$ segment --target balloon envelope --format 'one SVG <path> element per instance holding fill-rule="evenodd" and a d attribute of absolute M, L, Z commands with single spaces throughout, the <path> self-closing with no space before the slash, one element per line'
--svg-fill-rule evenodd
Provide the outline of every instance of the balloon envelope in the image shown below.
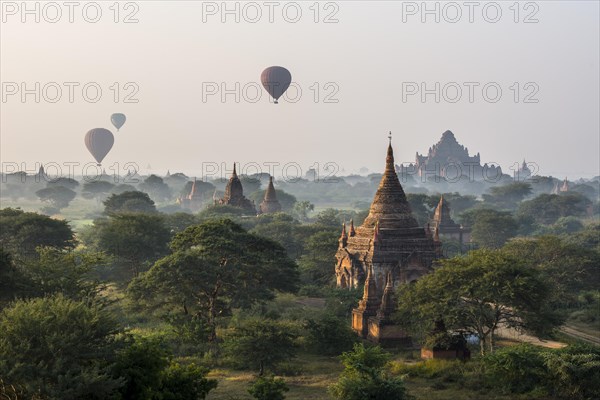
<path fill-rule="evenodd" d="M 85 144 L 87 148 L 96 160 L 99 165 L 111 149 L 114 143 L 114 137 L 112 133 L 108 130 L 103 128 L 97 128 L 91 130 L 86 133 L 85 138 Z"/>
<path fill-rule="evenodd" d="M 113 125 L 118 130 L 123 126 L 126 121 L 126 117 L 124 114 L 120 113 L 116 113 L 111 115 L 111 121 Z"/>
<path fill-rule="evenodd" d="M 275 103 L 278 104 L 277 100 L 282 96 L 291 84 L 291 73 L 286 68 L 278 66 L 272 66 L 264 70 L 261 75 L 261 82 L 266 91 L 275 99 Z"/>

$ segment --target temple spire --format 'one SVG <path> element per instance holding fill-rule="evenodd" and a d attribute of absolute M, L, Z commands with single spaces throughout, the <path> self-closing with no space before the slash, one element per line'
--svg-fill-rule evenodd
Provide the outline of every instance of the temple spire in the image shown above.
<path fill-rule="evenodd" d="M 265 193 L 264 200 L 269 201 L 275 201 L 277 200 L 274 186 L 273 182 L 273 178 L 271 175 L 269 178 L 269 183 L 267 189 Z"/>
<path fill-rule="evenodd" d="M 393 296 L 393 283 L 392 272 L 388 270 L 386 281 L 386 285 L 383 294 L 381 303 L 380 308 L 377 314 L 378 318 L 387 318 L 391 316 L 394 311 L 395 307 Z"/>
<path fill-rule="evenodd" d="M 386 162 L 385 174 L 386 174 L 390 171 L 395 173 L 395 168 L 393 150 L 391 143 L 392 136 L 391 135 L 391 130 L 388 137 L 389 143 L 387 151 Z"/>
<path fill-rule="evenodd" d="M 367 217 L 363 223 L 363 226 L 373 228 L 378 219 L 385 220 L 386 228 L 394 227 L 399 228 L 414 228 L 418 227 L 418 223 L 412 214 L 411 209 L 397 175 L 395 169 L 393 149 L 390 140 L 387 151 L 385 169 Z"/>
<path fill-rule="evenodd" d="M 349 236 L 351 237 L 355 236 L 356 233 L 353 221 L 353 219 L 350 220 L 350 225 Z"/>
<path fill-rule="evenodd" d="M 236 162 L 234 162 L 233 169 L 232 177 L 237 177 L 236 168 Z"/>
<path fill-rule="evenodd" d="M 196 184 L 197 180 L 195 176 L 193 181 L 189 196 L 187 197 L 190 199 L 194 198 L 196 196 L 197 192 L 197 188 Z"/>
<path fill-rule="evenodd" d="M 346 225 L 345 220 L 342 226 L 342 230 L 341 235 L 339 239 L 340 244 L 342 247 L 346 247 L 347 243 L 348 237 L 346 229 Z"/>
<path fill-rule="evenodd" d="M 377 294 L 377 288 L 372 265 L 367 266 L 367 275 L 365 281 L 363 297 L 359 304 L 362 303 L 363 307 L 375 306 L 379 307 L 380 300 Z"/>

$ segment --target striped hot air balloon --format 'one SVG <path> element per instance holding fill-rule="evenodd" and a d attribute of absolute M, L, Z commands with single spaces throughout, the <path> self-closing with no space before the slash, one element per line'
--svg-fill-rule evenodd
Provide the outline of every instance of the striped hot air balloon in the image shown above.
<path fill-rule="evenodd" d="M 87 148 L 92 155 L 100 167 L 102 161 L 109 152 L 113 146 L 114 142 L 114 138 L 113 134 L 109 130 L 102 128 L 98 128 L 90 130 L 86 133 L 84 141 Z"/>

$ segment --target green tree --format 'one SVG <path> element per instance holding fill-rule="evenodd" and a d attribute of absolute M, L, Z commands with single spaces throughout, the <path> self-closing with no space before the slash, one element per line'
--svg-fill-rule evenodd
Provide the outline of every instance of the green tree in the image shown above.
<path fill-rule="evenodd" d="M 178 212 L 171 214 L 165 214 L 163 218 L 166 226 L 172 233 L 176 233 L 180 232 L 193 225 L 199 223 L 198 218 L 194 215 L 188 213 L 182 212 Z"/>
<path fill-rule="evenodd" d="M 209 329 L 208 340 L 214 342 L 216 338 L 217 317 L 229 313 L 232 307 L 247 308 L 258 302 L 273 299 L 275 290 L 288 291 L 295 291 L 298 283 L 297 265 L 287 257 L 285 249 L 275 242 L 247 232 L 240 226 L 229 220 L 213 221 L 190 227 L 175 236 L 171 243 L 172 254 L 167 256 L 156 262 L 150 270 L 131 283 L 129 292 L 133 298 L 151 305 L 167 304 L 178 307 L 184 315 L 205 321 Z"/>
<path fill-rule="evenodd" d="M 168 366 L 169 362 L 167 358 L 169 353 L 159 340 L 138 337 L 128 346 L 118 353 L 113 368 L 113 375 L 123 380 L 123 384 L 119 391 L 124 399 L 137 400 L 144 400 L 152 398 L 160 384 L 161 375 L 164 369 Z"/>
<path fill-rule="evenodd" d="M 542 194 L 530 200 L 522 202 L 519 207 L 518 212 L 520 215 L 531 216 L 537 223 L 549 225 L 554 223 L 561 217 L 575 216 L 577 217 L 586 215 L 587 209 L 592 202 L 580 193 L 570 192 L 558 195 L 554 194 Z"/>
<path fill-rule="evenodd" d="M 168 185 L 164 182 L 162 178 L 156 175 L 151 175 L 138 185 L 138 186 L 141 191 L 148 193 L 151 197 L 157 201 L 161 202 L 167 200 L 171 197 L 171 191 Z"/>
<path fill-rule="evenodd" d="M 333 282 L 334 277 L 335 253 L 339 245 L 338 240 L 339 233 L 335 233 L 332 231 L 321 231 L 310 236 L 306 241 L 302 255 L 299 260 L 299 264 L 302 276 L 302 279 L 305 284 L 312 284 L 325 285 Z"/>
<path fill-rule="evenodd" d="M 158 215 L 138 213 L 132 214 L 127 213 L 123 214 L 114 214 L 107 218 L 95 220 L 93 230 L 95 230 L 96 244 L 99 250 L 115 257 L 116 264 L 127 267 L 133 276 L 137 276 L 144 268 L 166 254 L 168 250 L 168 244 L 171 237 L 170 230 L 166 227 L 163 217 Z"/>
<path fill-rule="evenodd" d="M 47 210 L 53 213 L 58 211 L 64 208 L 68 207 L 69 203 L 76 197 L 76 193 L 72 190 L 62 186 L 52 186 L 36 191 L 36 194 L 42 202 L 47 202 L 51 207 Z"/>
<path fill-rule="evenodd" d="M 261 377 L 266 369 L 273 370 L 280 362 L 288 360 L 296 356 L 297 350 L 296 340 L 298 336 L 296 327 L 290 323 L 266 319 L 256 319 L 252 318 L 238 324 L 225 336 L 224 347 L 226 354 L 238 367 L 256 370 Z"/>
<path fill-rule="evenodd" d="M 355 344 L 353 351 L 343 353 L 341 357 L 343 364 L 345 368 L 337 382 L 329 387 L 329 391 L 336 399 L 345 400 L 363 400 L 367 399 L 376 400 L 402 400 L 412 398 L 407 392 L 403 382 L 400 378 L 392 377 L 386 373 L 385 368 L 390 359 L 390 355 L 386 353 L 379 347 L 367 347 L 363 344 Z"/>
<path fill-rule="evenodd" d="M 544 355 L 541 349 L 530 344 L 523 343 L 518 345 L 499 349 L 495 352 L 487 355 L 483 358 L 483 361 L 488 379 L 493 386 L 498 387 L 503 391 L 509 393 L 526 393 L 546 385 L 548 376 L 544 363 Z"/>
<path fill-rule="evenodd" d="M 295 235 L 298 222 L 289 215 L 284 213 L 275 213 L 271 214 L 264 214 L 260 215 L 255 219 L 253 219 L 254 226 L 250 231 L 255 234 L 271 239 L 281 244 L 286 250 L 289 257 L 294 259 L 300 255 L 302 248 L 302 244 L 298 242 L 296 235 Z"/>
<path fill-rule="evenodd" d="M 489 190 L 490 194 L 486 194 L 482 195 L 485 202 L 501 209 L 514 210 L 521 201 L 532 193 L 532 188 L 530 184 L 525 182 L 514 182 L 500 186 L 492 186 Z"/>
<path fill-rule="evenodd" d="M 178 363 L 172 362 L 167 369 L 164 370 L 161 377 L 161 383 L 158 390 L 159 394 L 154 400 L 198 400 L 205 399 L 209 392 L 217 387 L 218 383 L 216 380 L 206 378 L 206 374 L 210 371 L 206 368 L 192 364 L 183 365 Z"/>
<path fill-rule="evenodd" d="M 564 239 L 567 243 L 577 245 L 587 249 L 594 250 L 600 255 L 600 223 L 596 222 L 585 226 L 583 230 L 579 232 L 566 236 Z"/>
<path fill-rule="evenodd" d="M 208 369 L 191 364 L 183 365 L 169 360 L 171 354 L 160 340 L 147 338 L 137 337 L 129 346 L 118 352 L 113 369 L 113 375 L 123 381 L 123 385 L 120 389 L 120 393 L 123 399 L 134 400 L 195 400 L 204 399 L 210 391 L 217 386 L 217 381 L 206 378 Z"/>
<path fill-rule="evenodd" d="M 317 215 L 315 220 L 315 224 L 323 227 L 330 228 L 336 230 L 340 228 L 343 221 L 340 217 L 340 213 L 338 209 L 329 208 L 322 211 Z"/>
<path fill-rule="evenodd" d="M 523 330 L 547 331 L 556 326 L 560 325 L 563 321 L 549 303 L 553 287 L 548 281 L 543 279 L 539 272 L 530 266 L 523 260 L 500 250 L 476 250 L 463 257 L 441 260 L 440 265 L 434 272 L 423 277 L 413 285 L 405 286 L 399 291 L 398 302 L 400 312 L 415 315 L 417 319 L 428 322 L 432 327 L 435 321 L 442 319 L 448 329 L 472 332 L 480 338 L 481 354 L 494 349 L 493 335 L 501 325 Z"/>
<path fill-rule="evenodd" d="M 21 295 L 29 285 L 25 277 L 19 269 L 15 267 L 11 254 L 0 247 L 0 310 L 5 303 Z"/>
<path fill-rule="evenodd" d="M 518 223 L 509 212 L 505 212 L 488 209 L 474 209 L 466 212 L 461 215 L 461 219 L 466 226 L 471 226 L 471 230 L 472 239 L 476 244 L 482 247 L 493 248 L 499 248 L 509 239 L 517 235 L 518 227 Z"/>
<path fill-rule="evenodd" d="M 127 191 L 120 194 L 113 194 L 107 199 L 103 203 L 105 207 L 105 213 L 109 215 L 117 213 L 152 213 L 156 212 L 155 202 L 150 199 L 147 193 L 136 191 Z"/>
<path fill-rule="evenodd" d="M 113 359 L 116 336 L 118 332 L 116 323 L 108 313 L 97 306 L 71 300 L 61 295 L 17 302 L 0 312 L 0 374 L 7 382 L 20 387 L 31 396 L 38 392 L 42 397 L 53 400 L 98 399 L 106 399 L 120 386 L 121 382 L 110 375 L 111 360 Z"/>
<path fill-rule="evenodd" d="M 565 306 L 576 302 L 577 293 L 582 290 L 596 290 L 600 284 L 600 253 L 572 243 L 555 236 L 543 236 L 534 238 L 517 238 L 506 244 L 503 250 L 514 257 L 525 261 L 539 271 L 547 279 L 552 282 L 552 296 L 550 300 L 555 307 Z"/>
<path fill-rule="evenodd" d="M 352 330 L 348 324 L 347 318 L 341 318 L 333 314 L 328 312 L 313 318 L 306 319 L 305 327 L 308 331 L 307 342 L 308 347 L 317 354 L 336 355 L 351 349 L 356 340 L 357 336 Z"/>
<path fill-rule="evenodd" d="M 81 194 L 84 198 L 89 199 L 94 199 L 99 202 L 108 196 L 108 195 L 115 186 L 116 185 L 106 181 L 97 180 L 93 181 L 84 183 Z"/>
<path fill-rule="evenodd" d="M 272 376 L 259 376 L 252 384 L 248 391 L 256 400 L 284 400 L 285 396 L 284 393 L 289 391 L 289 387 L 286 385 L 284 380 L 280 378 L 276 378 Z"/>
<path fill-rule="evenodd" d="M 551 391 L 560 399 L 579 400 L 597 399 L 600 398 L 600 348 L 596 346 L 586 345 L 573 345 L 560 349 L 546 353 L 546 366 L 549 372 L 549 379 Z"/>
<path fill-rule="evenodd" d="M 36 254 L 36 247 L 41 246 L 48 246 L 63 249 L 72 249 L 75 245 L 74 234 L 67 221 L 54 219 L 47 216 L 31 212 L 25 212 L 19 209 L 5 208 L 0 211 L 0 243 L 0 247 L 12 253 L 14 257 L 23 256 L 31 256 Z"/>
<path fill-rule="evenodd" d="M 127 192 L 135 192 L 137 191 L 134 185 L 123 183 L 115 186 L 111 191 L 112 194 L 121 194 Z"/>
<path fill-rule="evenodd" d="M 582 230 L 584 227 L 583 223 L 578 219 L 574 217 L 561 217 L 552 225 L 548 229 L 549 233 L 557 235 L 567 234 L 571 234 Z"/>
<path fill-rule="evenodd" d="M 48 181 L 46 186 L 49 187 L 59 187 L 61 186 L 69 189 L 74 190 L 79 186 L 79 182 L 74 179 L 70 178 L 61 177 L 59 178 Z"/>
<path fill-rule="evenodd" d="M 304 221 L 308 220 L 308 213 L 314 210 L 314 204 L 313 204 L 308 201 L 299 201 L 294 204 L 293 209 L 293 213 L 300 221 Z"/>
<path fill-rule="evenodd" d="M 108 260 L 101 254 L 96 254 L 79 251 L 66 251 L 48 247 L 38 247 L 38 257 L 18 262 L 20 272 L 23 277 L 22 286 L 22 295 L 44 297 L 59 293 L 72 300 L 93 300 L 103 286 L 93 277 L 95 269 L 106 264 Z"/>
<path fill-rule="evenodd" d="M 234 220 L 240 219 L 241 216 L 245 214 L 245 212 L 242 208 L 236 207 L 229 205 L 212 205 L 207 207 L 198 214 L 198 220 L 201 221 L 216 220 L 225 218 L 229 219 Z"/>

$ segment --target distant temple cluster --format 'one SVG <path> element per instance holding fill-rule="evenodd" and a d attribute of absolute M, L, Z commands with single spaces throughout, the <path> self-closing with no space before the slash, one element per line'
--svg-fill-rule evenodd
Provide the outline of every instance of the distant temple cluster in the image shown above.
<path fill-rule="evenodd" d="M 273 178 L 271 175 L 263 200 L 259 206 L 258 211 L 255 203 L 244 196 L 242 183 L 236 172 L 236 166 L 234 162 L 233 172 L 226 186 L 224 196 L 220 198 L 217 194 L 216 189 L 213 198 L 213 205 L 228 205 L 242 209 L 251 215 L 273 213 L 281 211 L 281 205 L 278 200 L 273 182 Z M 179 198 L 177 202 L 183 207 L 191 211 L 199 211 L 204 205 L 204 200 L 198 188 L 198 183 L 195 178 L 190 193 L 186 196 Z"/>
<path fill-rule="evenodd" d="M 450 179 L 458 179 L 465 176 L 471 179 L 478 180 L 491 179 L 502 176 L 502 171 L 500 166 L 490 165 L 487 164 L 481 165 L 480 154 L 471 157 L 467 148 L 459 144 L 451 131 L 448 130 L 443 133 L 439 142 L 430 148 L 426 157 L 416 152 L 416 162 L 407 166 L 400 166 L 400 173 L 403 175 L 415 175 L 421 177 L 431 177 L 438 176 Z"/>
<path fill-rule="evenodd" d="M 562 193 L 569 192 L 569 184 L 567 178 L 565 178 L 561 185 L 559 182 L 556 182 L 551 193 L 552 194 L 558 194 Z"/>

